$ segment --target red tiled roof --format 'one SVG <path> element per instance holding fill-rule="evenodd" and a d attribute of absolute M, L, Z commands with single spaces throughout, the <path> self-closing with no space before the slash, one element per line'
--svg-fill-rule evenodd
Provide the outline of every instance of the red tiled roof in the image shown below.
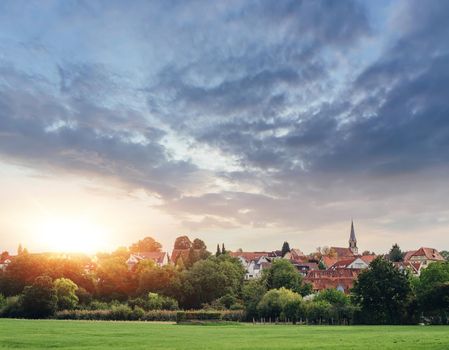
<path fill-rule="evenodd" d="M 339 260 L 335 257 L 324 256 L 322 259 L 322 261 L 326 267 L 329 267 L 335 264 L 335 263 Z"/>
<path fill-rule="evenodd" d="M 262 257 L 268 257 L 270 253 L 266 252 L 230 252 L 230 255 L 233 257 L 242 257 L 246 260 L 248 261 L 257 260 L 261 258 Z"/>
<path fill-rule="evenodd" d="M 414 254 L 412 254 L 410 258 L 417 256 L 425 256 L 427 260 L 443 261 L 445 260 L 436 249 L 432 248 L 421 247 L 421 248 L 417 250 Z"/>
<path fill-rule="evenodd" d="M 354 257 L 354 255 L 352 251 L 348 248 L 338 247 L 331 247 L 330 249 L 334 251 L 336 254 L 338 258 L 347 258 Z"/>
<path fill-rule="evenodd" d="M 364 261 L 365 263 L 369 264 L 378 256 L 374 255 L 364 255 L 360 256 L 360 259 Z"/>
<path fill-rule="evenodd" d="M 340 260 L 333 264 L 329 269 L 347 268 L 355 259 L 356 258 L 350 258 L 348 259 Z"/>
<path fill-rule="evenodd" d="M 416 251 L 417 250 L 413 250 L 411 251 L 407 251 L 404 256 L 403 261 L 407 262 L 407 260 L 408 262 L 410 258 Z"/>
<path fill-rule="evenodd" d="M 337 269 L 333 270 L 313 270 L 309 272 L 305 278 L 305 282 L 311 283 L 315 291 L 319 291 L 325 289 L 334 289 L 338 287 L 342 287 L 345 293 L 349 293 L 349 291 L 352 287 L 354 282 L 357 278 L 361 271 L 360 269 Z"/>

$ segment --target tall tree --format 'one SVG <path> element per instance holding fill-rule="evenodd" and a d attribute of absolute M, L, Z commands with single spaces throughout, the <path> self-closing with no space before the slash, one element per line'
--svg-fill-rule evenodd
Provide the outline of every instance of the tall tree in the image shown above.
<path fill-rule="evenodd" d="M 274 261 L 269 269 L 264 271 L 263 279 L 265 280 L 268 289 L 276 289 L 284 287 L 293 291 L 301 294 L 306 295 L 310 293 L 310 289 L 308 285 L 303 285 L 303 279 L 295 267 L 290 261 L 282 259 Z"/>
<path fill-rule="evenodd" d="M 408 276 L 394 267 L 392 263 L 380 257 L 371 262 L 370 267 L 361 273 L 356 281 L 352 290 L 354 302 L 360 306 L 361 310 L 360 316 L 363 322 L 377 324 L 397 324 L 406 321 L 408 316 L 407 311 L 413 296 L 410 281 Z"/>
<path fill-rule="evenodd" d="M 281 254 L 283 258 L 284 257 L 286 253 L 290 252 L 290 248 L 289 243 L 285 241 L 282 246 Z"/>
<path fill-rule="evenodd" d="M 56 311 L 57 305 L 57 295 L 51 278 L 47 276 L 39 276 L 31 286 L 25 287 L 21 297 L 21 304 L 25 315 L 30 318 L 45 318 L 51 316 Z"/>
<path fill-rule="evenodd" d="M 225 246 L 223 242 L 222 244 L 222 250 L 221 254 L 225 254 L 228 252 L 225 250 Z"/>
<path fill-rule="evenodd" d="M 187 236 L 179 236 L 181 237 L 177 237 L 174 244 L 174 248 L 177 249 L 183 250 L 186 249 L 190 249 L 191 245 L 192 247 L 192 243 L 190 240 Z"/>
<path fill-rule="evenodd" d="M 153 238 L 151 237 L 145 237 L 145 238 L 131 245 L 129 249 L 130 251 L 135 253 L 138 252 L 160 252 L 162 247 L 162 245 Z"/>
<path fill-rule="evenodd" d="M 218 257 L 220 255 L 221 255 L 220 247 L 218 243 L 217 245 L 217 248 L 215 256 Z"/>
<path fill-rule="evenodd" d="M 53 282 L 57 298 L 57 306 L 59 310 L 70 309 L 75 308 L 79 300 L 76 294 L 77 289 L 78 291 L 78 286 L 74 282 L 69 279 L 65 278 L 59 278 Z"/>
<path fill-rule="evenodd" d="M 393 262 L 398 262 L 403 261 L 404 254 L 401 250 L 397 243 L 395 243 L 390 250 L 388 256 L 389 260 Z"/>

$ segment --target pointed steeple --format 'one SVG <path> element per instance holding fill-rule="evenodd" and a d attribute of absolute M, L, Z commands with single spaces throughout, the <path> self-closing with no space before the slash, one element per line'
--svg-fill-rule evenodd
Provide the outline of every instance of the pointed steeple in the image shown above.
<path fill-rule="evenodd" d="M 356 255 L 358 254 L 357 241 L 354 228 L 353 220 L 351 220 L 351 228 L 349 242 L 349 249 Z"/>
<path fill-rule="evenodd" d="M 353 225 L 353 220 L 351 220 L 351 229 L 349 242 L 353 241 L 356 242 L 357 242 L 355 235 L 354 224 Z"/>

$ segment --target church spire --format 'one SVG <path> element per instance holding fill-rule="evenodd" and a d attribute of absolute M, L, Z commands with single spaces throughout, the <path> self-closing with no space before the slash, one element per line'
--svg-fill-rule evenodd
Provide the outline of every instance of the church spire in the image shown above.
<path fill-rule="evenodd" d="M 356 239 L 354 227 L 353 220 L 351 220 L 351 228 L 349 242 L 349 249 L 356 255 L 358 254 L 357 241 Z"/>

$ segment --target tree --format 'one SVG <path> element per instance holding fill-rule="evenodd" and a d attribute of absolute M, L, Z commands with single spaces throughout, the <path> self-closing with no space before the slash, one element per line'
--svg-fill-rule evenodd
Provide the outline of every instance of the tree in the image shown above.
<path fill-rule="evenodd" d="M 228 252 L 225 250 L 225 246 L 223 242 L 222 245 L 222 252 L 220 253 L 225 254 Z"/>
<path fill-rule="evenodd" d="M 289 243 L 285 241 L 282 246 L 281 254 L 283 258 L 284 257 L 286 253 L 290 252 L 290 248 Z"/>
<path fill-rule="evenodd" d="M 21 303 L 25 316 L 32 318 L 45 318 L 53 315 L 57 308 L 57 296 L 52 279 L 48 276 L 39 276 L 31 286 L 25 287 L 21 297 Z"/>
<path fill-rule="evenodd" d="M 183 250 L 188 249 L 192 246 L 192 244 L 190 240 L 187 236 L 179 236 L 181 237 L 177 237 L 174 244 L 174 249 L 179 249 Z"/>
<path fill-rule="evenodd" d="M 22 255 L 23 253 L 23 248 L 21 244 L 19 244 L 17 251 L 17 255 Z"/>
<path fill-rule="evenodd" d="M 441 251 L 440 252 L 441 256 L 447 261 L 449 261 L 449 251 L 445 250 Z"/>
<path fill-rule="evenodd" d="M 185 270 L 181 278 L 182 288 L 181 303 L 183 307 L 192 308 L 200 307 L 202 304 L 209 303 L 227 294 L 239 295 L 240 294 L 245 272 L 241 264 L 238 260 L 227 255 L 221 255 L 218 257 L 211 256 L 205 260 L 201 260 L 195 263 L 189 270 Z"/>
<path fill-rule="evenodd" d="M 217 258 L 220 254 L 221 255 L 220 247 L 218 243 L 217 245 L 217 250 L 215 255 Z"/>
<path fill-rule="evenodd" d="M 279 289 L 273 289 L 266 292 L 258 304 L 257 308 L 261 316 L 267 318 L 286 320 L 287 319 L 292 320 L 295 322 L 299 319 L 300 315 L 302 299 L 300 295 L 288 289 L 282 287 Z"/>
<path fill-rule="evenodd" d="M 299 293 L 303 295 L 307 295 L 308 288 L 304 289 L 302 275 L 300 275 L 295 266 L 290 263 L 290 261 L 282 259 L 274 260 L 269 270 L 264 270 L 264 274 L 263 277 L 266 283 L 268 289 L 276 289 L 284 287 L 290 289 L 295 292 Z"/>
<path fill-rule="evenodd" d="M 78 303 L 79 299 L 76 293 L 78 289 L 78 287 L 74 282 L 69 279 L 65 278 L 59 278 L 53 282 L 56 293 L 57 299 L 57 306 L 58 310 L 70 309 L 74 309 Z"/>
<path fill-rule="evenodd" d="M 397 243 L 395 243 L 390 250 L 389 254 L 388 255 L 389 260 L 393 262 L 398 262 L 403 261 L 404 254 L 403 253 Z"/>
<path fill-rule="evenodd" d="M 361 273 L 354 285 L 352 292 L 355 303 L 360 306 L 362 321 L 375 324 L 397 324 L 407 320 L 407 310 L 412 300 L 412 291 L 409 277 L 393 266 L 392 263 L 380 257 L 371 262 L 370 267 Z"/>
<path fill-rule="evenodd" d="M 154 239 L 151 237 L 145 237 L 145 238 L 131 245 L 129 249 L 130 251 L 135 253 L 138 252 L 160 252 L 162 247 L 162 245 Z"/>
<path fill-rule="evenodd" d="M 245 308 L 247 315 L 248 320 L 252 320 L 254 318 L 258 316 L 257 306 L 260 301 L 264 295 L 267 291 L 265 284 L 261 279 L 254 279 L 247 282 L 243 285 L 242 292 L 242 297 Z"/>
<path fill-rule="evenodd" d="M 203 240 L 196 238 L 195 238 L 192 244 L 193 249 L 198 250 L 207 250 L 207 247 Z"/>
<path fill-rule="evenodd" d="M 418 280 L 416 281 L 415 286 L 419 308 L 422 313 L 427 316 L 439 316 L 442 323 L 444 319 L 449 323 L 449 262 L 436 262 L 431 264 L 425 269 L 421 273 Z"/>

